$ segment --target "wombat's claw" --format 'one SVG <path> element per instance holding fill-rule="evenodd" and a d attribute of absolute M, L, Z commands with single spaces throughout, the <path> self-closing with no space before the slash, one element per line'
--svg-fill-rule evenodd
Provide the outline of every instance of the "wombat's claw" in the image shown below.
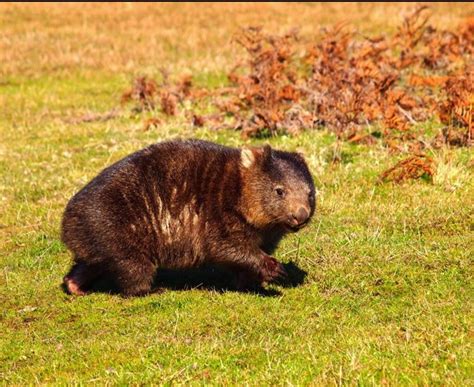
<path fill-rule="evenodd" d="M 284 267 L 280 262 L 277 268 L 277 272 L 279 280 L 280 279 L 286 279 L 288 276 L 288 274 Z"/>
<path fill-rule="evenodd" d="M 275 269 L 274 272 L 274 276 L 273 280 L 284 280 L 289 276 L 281 263 L 278 263 L 278 265 Z"/>
<path fill-rule="evenodd" d="M 77 284 L 73 278 L 69 277 L 65 277 L 64 280 L 64 284 L 67 290 L 70 294 L 82 296 L 86 294 L 86 292 L 81 289 L 79 285 L 80 284 Z"/>
<path fill-rule="evenodd" d="M 263 281 L 268 282 L 274 281 L 279 279 L 283 279 L 287 278 L 287 273 L 283 265 L 274 258 L 266 255 L 265 260 L 264 268 L 262 273 Z"/>

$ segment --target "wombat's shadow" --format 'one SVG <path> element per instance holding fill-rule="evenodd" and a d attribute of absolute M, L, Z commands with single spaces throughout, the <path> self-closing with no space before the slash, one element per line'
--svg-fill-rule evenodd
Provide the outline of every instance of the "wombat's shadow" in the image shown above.
<path fill-rule="evenodd" d="M 231 270 L 214 265 L 205 265 L 199 268 L 175 270 L 167 269 L 160 269 L 154 283 L 157 292 L 168 289 L 171 290 L 187 290 L 194 289 L 223 292 L 232 291 L 257 294 L 263 296 L 278 296 L 282 293 L 275 289 L 268 289 L 261 287 L 250 290 L 240 290 L 235 287 L 235 274 Z M 279 280 L 276 284 L 285 288 L 290 288 L 300 286 L 306 278 L 307 272 L 298 267 L 294 262 L 283 263 L 288 276 L 284 279 Z M 91 287 L 88 291 L 93 292 L 117 294 L 117 290 L 111 281 L 105 280 L 100 280 Z"/>
<path fill-rule="evenodd" d="M 180 270 L 163 270 L 159 272 L 157 280 L 157 286 L 163 288 L 175 290 L 183 290 L 196 289 L 211 290 L 220 292 L 233 291 L 248 293 L 254 293 L 266 296 L 277 296 L 281 294 L 278 290 L 272 289 L 266 289 L 262 287 L 250 290 L 240 290 L 235 287 L 235 274 L 231 270 L 216 266 L 207 265 L 199 268 Z M 307 274 L 308 273 L 301 269 L 293 262 L 283 264 L 288 275 L 285 279 L 278 280 L 277 285 L 287 288 L 296 287 L 302 284 Z"/>

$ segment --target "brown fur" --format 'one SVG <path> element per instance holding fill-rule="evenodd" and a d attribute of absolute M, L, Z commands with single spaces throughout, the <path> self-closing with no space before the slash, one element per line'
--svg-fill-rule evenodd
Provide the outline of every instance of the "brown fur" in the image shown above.
<path fill-rule="evenodd" d="M 302 157 L 298 154 L 274 150 L 269 147 L 236 149 L 198 140 L 177 140 L 152 145 L 127 157 L 104 170 L 72 198 L 65 210 L 62 225 L 62 240 L 73 253 L 74 265 L 63 281 L 71 293 L 82 294 L 99 278 L 108 278 L 114 281 L 123 295 L 142 295 L 150 292 L 156 272 L 161 268 L 188 268 L 207 263 L 223 265 L 235 271 L 239 288 L 255 287 L 285 275 L 284 267 L 270 255 L 286 232 L 298 230 L 308 222 L 315 209 L 315 192 L 312 178 Z"/>

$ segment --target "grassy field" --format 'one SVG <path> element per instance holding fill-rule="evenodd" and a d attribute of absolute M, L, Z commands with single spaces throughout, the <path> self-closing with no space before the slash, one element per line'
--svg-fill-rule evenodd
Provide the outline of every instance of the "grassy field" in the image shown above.
<path fill-rule="evenodd" d="M 242 140 L 238 132 L 192 128 L 183 118 L 168 119 L 157 128 L 143 131 L 144 116 L 128 113 L 107 122 L 74 123 L 70 120 L 87 112 L 106 112 L 119 103 L 121 94 L 136 74 L 158 74 L 161 67 L 175 75 L 190 72 L 202 87 L 222 84 L 239 50 L 230 40 L 239 25 L 260 24 L 277 33 L 296 25 L 308 37 L 322 25 L 348 20 L 364 31 L 390 31 L 398 24 L 406 5 L 237 4 L 233 5 L 126 5 L 70 5 L 0 4 L 0 384 L 67 383 L 151 383 L 319 385 L 359 384 L 364 385 L 474 385 L 473 321 L 474 189 L 472 148 L 444 148 L 432 152 L 438 171 L 432 184 L 421 179 L 401 185 L 377 184 L 378 175 L 400 158 L 378 145 L 369 146 L 341 143 L 326 130 L 307 132 L 297 137 L 282 136 L 265 140 L 276 148 L 304 151 L 319 191 L 318 212 L 309 228 L 285 239 L 275 256 L 284 262 L 292 262 L 307 273 L 304 284 L 291 288 L 274 286 L 268 296 L 196 288 L 130 299 L 99 293 L 77 298 L 65 294 L 59 285 L 70 264 L 70 255 L 58 238 L 61 214 L 69 198 L 105 166 L 150 143 L 174 137 L 196 137 L 234 146 L 262 141 Z M 436 25 L 454 24 L 474 12 L 473 4 L 457 5 L 433 5 L 433 20 Z M 438 130 L 440 125 L 435 119 L 422 125 Z"/>

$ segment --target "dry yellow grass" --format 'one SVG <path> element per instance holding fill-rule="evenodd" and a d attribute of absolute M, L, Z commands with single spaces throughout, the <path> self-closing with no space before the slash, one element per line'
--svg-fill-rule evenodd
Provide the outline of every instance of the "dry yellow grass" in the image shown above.
<path fill-rule="evenodd" d="M 404 15 L 414 5 L 405 3 L 374 4 L 308 3 L 251 3 L 151 4 L 147 3 L 85 4 L 0 4 L 0 77 L 16 75 L 29 77 L 49 73 L 75 70 L 103 70 L 115 72 L 132 72 L 154 70 L 161 67 L 169 68 L 174 73 L 188 72 L 225 71 L 235 63 L 235 53 L 241 48 L 231 44 L 232 37 L 239 27 L 251 25 L 263 25 L 267 30 L 275 33 L 298 27 L 303 38 L 312 39 L 323 26 L 346 22 L 364 32 L 374 32 L 391 31 L 399 25 Z M 437 27 L 451 27 L 458 24 L 464 17 L 474 14 L 474 4 L 431 3 L 432 24 Z"/>

